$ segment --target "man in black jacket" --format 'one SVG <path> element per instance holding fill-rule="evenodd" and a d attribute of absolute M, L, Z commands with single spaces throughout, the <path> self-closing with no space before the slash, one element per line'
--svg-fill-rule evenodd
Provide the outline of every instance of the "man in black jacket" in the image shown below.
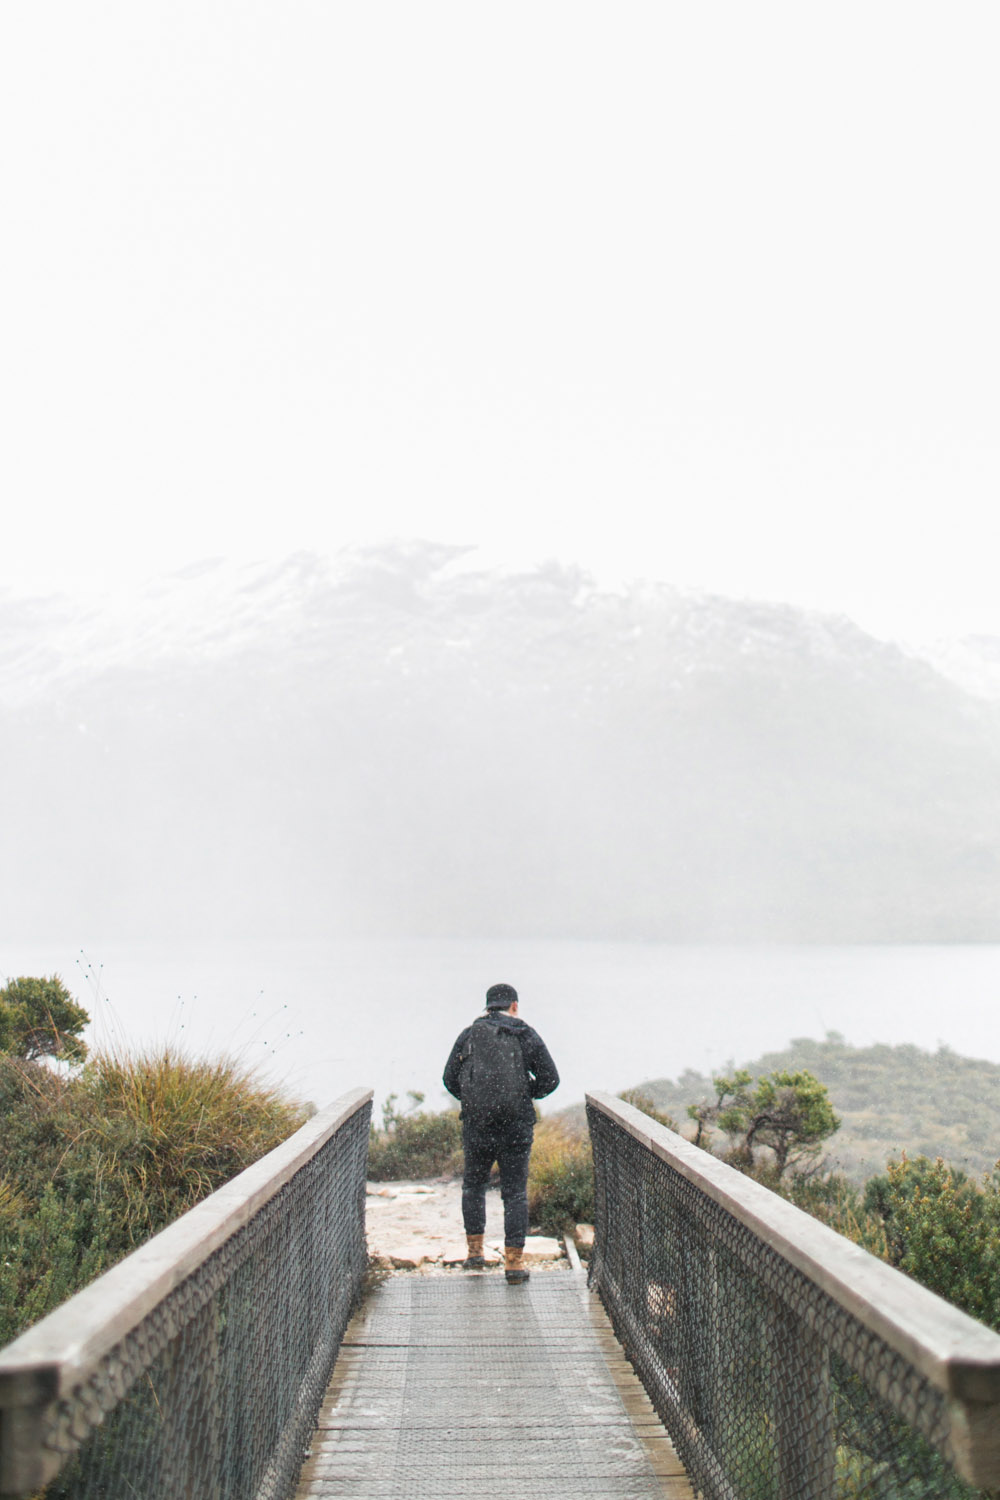
<path fill-rule="evenodd" d="M 461 1102 L 464 1158 L 462 1205 L 468 1248 L 467 1268 L 480 1269 L 484 1267 L 485 1193 L 494 1160 L 499 1165 L 504 1212 L 506 1278 L 510 1283 L 528 1280 L 523 1251 L 528 1225 L 526 1188 L 535 1117 L 533 1101 L 550 1095 L 559 1084 L 559 1074 L 539 1034 L 519 1019 L 517 990 L 507 984 L 495 984 L 486 992 L 486 1012 L 459 1035 L 448 1058 L 443 1077 L 444 1086 Z"/>

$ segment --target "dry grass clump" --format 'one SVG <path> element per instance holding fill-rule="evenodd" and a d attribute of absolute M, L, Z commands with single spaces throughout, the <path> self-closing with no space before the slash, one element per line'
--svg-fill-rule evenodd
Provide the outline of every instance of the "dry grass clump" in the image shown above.
<path fill-rule="evenodd" d="M 153 1054 L 100 1054 L 85 1067 L 79 1082 L 89 1144 L 100 1156 L 105 1183 L 114 1183 L 120 1206 L 122 1223 L 132 1244 L 136 1245 L 284 1140 L 305 1120 L 305 1110 L 231 1060 L 190 1059 L 166 1046 Z"/>
<path fill-rule="evenodd" d="M 580 1136 L 556 1118 L 544 1118 L 536 1125 L 528 1181 L 529 1220 L 547 1234 L 562 1234 L 579 1222 L 593 1222 L 594 1190 L 592 1152 L 589 1138 Z"/>
<path fill-rule="evenodd" d="M 171 1048 L 143 1054 L 97 1054 L 74 1076 L 58 1076 L 42 1063 L 0 1054 L 0 1344 L 5 1342 L 290 1135 L 304 1120 L 306 1111 L 233 1061 L 186 1058 Z"/>

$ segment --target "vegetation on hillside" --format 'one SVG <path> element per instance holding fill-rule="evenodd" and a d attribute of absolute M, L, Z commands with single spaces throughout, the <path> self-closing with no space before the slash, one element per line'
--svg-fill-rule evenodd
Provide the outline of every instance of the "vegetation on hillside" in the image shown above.
<path fill-rule="evenodd" d="M 724 1158 L 980 1320 L 1000 1329 L 1000 1066 L 958 1056 L 943 1048 L 933 1055 L 911 1046 L 854 1048 L 833 1032 L 822 1042 L 797 1039 L 784 1052 L 768 1054 L 733 1076 L 708 1080 L 688 1071 L 676 1083 L 662 1079 L 642 1086 L 661 1109 L 694 1092 L 703 1097 L 687 1106 L 698 1143 L 708 1146 L 710 1126 L 723 1130 L 730 1144 Z M 790 1149 L 781 1137 L 782 1111 L 774 1106 L 785 1094 L 784 1126 L 798 1118 L 801 1133 Z M 818 1152 L 836 1131 L 835 1155 L 824 1162 Z M 955 1148 L 973 1165 L 971 1172 L 953 1161 Z M 772 1149 L 763 1160 L 754 1151 L 764 1144 Z M 753 1073 L 765 1074 L 753 1087 Z"/>
<path fill-rule="evenodd" d="M 668 1112 L 657 1107 L 649 1095 L 639 1088 L 632 1088 L 621 1092 L 618 1096 L 621 1100 L 634 1106 L 665 1127 L 676 1132 L 678 1128 L 676 1121 Z"/>
<path fill-rule="evenodd" d="M 884 1172 L 887 1159 L 902 1155 L 941 1158 L 975 1178 L 992 1170 L 1000 1152 L 1000 1065 L 957 1055 L 944 1046 L 931 1053 L 910 1045 L 853 1047 L 836 1032 L 829 1032 L 824 1041 L 796 1038 L 783 1051 L 768 1053 L 742 1065 L 755 1078 L 779 1072 L 807 1071 L 823 1082 L 841 1126 L 827 1149 L 830 1165 L 860 1187 L 871 1176 Z M 684 1120 L 688 1105 L 711 1102 L 715 1094 L 712 1078 L 688 1069 L 675 1080 L 661 1076 L 640 1085 L 657 1106 Z"/>
<path fill-rule="evenodd" d="M 979 1182 L 941 1161 L 921 1157 L 911 1160 L 905 1157 L 888 1162 L 886 1172 L 868 1180 L 862 1205 L 868 1218 L 880 1222 L 884 1233 L 884 1258 L 974 1317 L 1000 1331 L 1000 1172 L 995 1170 Z"/>
<path fill-rule="evenodd" d="M 0 1062 L 0 1345 L 7 1341 L 288 1136 L 303 1121 L 304 1111 L 234 1062 L 188 1059 L 167 1048 L 147 1054 L 97 1054 L 70 1072 L 59 1072 L 43 1062 L 35 1029 L 6 1026 Z M 66 1059 L 84 1051 L 69 1045 L 76 1035 L 67 1024 L 62 1045 L 52 1045 L 49 1053 Z M 0 1026 L 9 1000 L 10 985 L 0 996 Z"/>

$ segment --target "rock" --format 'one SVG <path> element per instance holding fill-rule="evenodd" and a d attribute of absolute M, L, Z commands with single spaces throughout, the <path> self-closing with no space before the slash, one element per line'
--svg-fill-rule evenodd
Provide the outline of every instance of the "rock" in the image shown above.
<path fill-rule="evenodd" d="M 553 1237 L 541 1236 L 528 1236 L 525 1242 L 524 1252 L 526 1260 L 540 1260 L 561 1258 L 563 1254 L 563 1249 L 559 1240 Z"/>
<path fill-rule="evenodd" d="M 578 1248 L 583 1249 L 592 1249 L 594 1242 L 594 1226 L 589 1224 L 577 1224 L 575 1227 L 575 1237 Z"/>
<path fill-rule="evenodd" d="M 386 1247 L 383 1253 L 387 1255 L 396 1269 L 415 1269 L 424 1262 L 437 1260 L 441 1257 L 439 1251 L 425 1243 L 411 1242 Z"/>

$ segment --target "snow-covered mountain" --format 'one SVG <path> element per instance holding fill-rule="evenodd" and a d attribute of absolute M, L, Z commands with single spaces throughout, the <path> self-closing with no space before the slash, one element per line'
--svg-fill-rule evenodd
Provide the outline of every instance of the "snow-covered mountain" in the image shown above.
<path fill-rule="evenodd" d="M 1000 938 L 1000 725 L 995 704 L 962 689 L 935 663 L 866 635 L 846 619 L 644 584 L 610 593 L 575 568 L 553 563 L 523 572 L 481 570 L 472 551 L 414 542 L 250 568 L 214 561 L 86 608 L 60 599 L 0 601 L 0 670 L 6 849 L 0 893 L 9 930 L 120 933 L 344 932 L 651 936 L 681 939 L 895 940 Z"/>

